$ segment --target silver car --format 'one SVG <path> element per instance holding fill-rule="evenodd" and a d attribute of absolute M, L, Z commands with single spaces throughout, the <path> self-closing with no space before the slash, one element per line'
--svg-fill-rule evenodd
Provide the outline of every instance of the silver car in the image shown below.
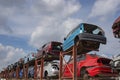
<path fill-rule="evenodd" d="M 57 77 L 59 73 L 59 69 L 58 65 L 59 67 L 59 62 L 45 62 L 44 65 L 43 72 L 43 76 L 44 78 Z M 40 65 L 38 65 L 37 74 L 37 78 L 40 78 L 40 73 L 41 69 L 40 71 Z"/>
<path fill-rule="evenodd" d="M 113 61 L 111 63 L 112 67 L 118 71 L 120 72 L 120 54 L 118 55 L 113 57 Z"/>

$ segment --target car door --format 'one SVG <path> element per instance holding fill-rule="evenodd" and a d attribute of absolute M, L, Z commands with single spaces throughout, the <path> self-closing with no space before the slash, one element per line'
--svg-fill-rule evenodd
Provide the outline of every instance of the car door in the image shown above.
<path fill-rule="evenodd" d="M 67 48 L 68 49 L 74 45 L 74 40 L 77 35 L 81 32 L 82 32 L 83 27 L 81 26 L 83 25 L 80 25 L 78 26 L 70 32 L 66 38 L 66 40 L 64 40 L 63 48 L 64 52 Z"/>

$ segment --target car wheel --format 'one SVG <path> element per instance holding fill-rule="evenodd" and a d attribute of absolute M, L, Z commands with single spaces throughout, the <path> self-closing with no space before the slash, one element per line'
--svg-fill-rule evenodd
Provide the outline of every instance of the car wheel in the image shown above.
<path fill-rule="evenodd" d="M 46 70 L 44 73 L 44 78 L 48 80 L 49 80 L 48 73 Z"/>
<path fill-rule="evenodd" d="M 89 76 L 87 70 L 86 72 L 86 68 L 82 68 L 80 72 L 80 75 L 83 80 L 89 80 Z"/>

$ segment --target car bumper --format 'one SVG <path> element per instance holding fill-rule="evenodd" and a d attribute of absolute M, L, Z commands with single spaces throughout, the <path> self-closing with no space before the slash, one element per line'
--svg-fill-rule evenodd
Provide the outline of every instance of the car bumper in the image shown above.
<path fill-rule="evenodd" d="M 93 68 L 88 68 L 87 71 L 88 71 L 90 76 L 102 76 L 106 77 L 109 76 L 114 77 L 118 76 L 118 73 L 110 68 L 111 67 L 95 67 Z"/>
<path fill-rule="evenodd" d="M 78 35 L 80 41 L 81 40 L 86 40 L 98 42 L 104 44 L 106 44 L 106 37 L 102 36 L 103 35 L 98 35 L 86 33 L 82 33 Z"/>

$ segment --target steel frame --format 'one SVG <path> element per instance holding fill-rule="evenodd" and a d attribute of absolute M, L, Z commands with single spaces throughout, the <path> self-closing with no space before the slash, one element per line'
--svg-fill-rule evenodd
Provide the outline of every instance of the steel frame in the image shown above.
<path fill-rule="evenodd" d="M 43 78 L 43 72 L 44 62 L 44 58 L 43 57 L 39 59 L 36 59 L 35 62 L 35 71 L 34 78 L 37 79 L 37 66 L 40 61 L 40 80 L 44 79 Z"/>
<path fill-rule="evenodd" d="M 65 62 L 65 67 L 66 65 L 70 71 L 72 75 L 72 80 L 77 80 L 77 71 L 76 62 L 77 48 L 75 44 L 72 48 L 72 50 L 68 52 L 61 52 L 60 55 L 60 67 L 59 76 L 59 80 L 63 80 L 64 79 L 63 74 L 64 70 L 63 72 L 63 62 L 64 60 Z M 64 58 L 64 54 L 65 55 L 69 54 L 70 56 L 70 52 L 72 57 L 73 55 L 73 71 L 71 71 L 68 65 L 67 64 L 67 63 Z M 71 54 L 71 52 L 72 52 L 72 53 Z"/>
<path fill-rule="evenodd" d="M 25 79 L 28 79 L 28 68 L 29 64 L 27 63 L 23 65 L 23 75 Z"/>

